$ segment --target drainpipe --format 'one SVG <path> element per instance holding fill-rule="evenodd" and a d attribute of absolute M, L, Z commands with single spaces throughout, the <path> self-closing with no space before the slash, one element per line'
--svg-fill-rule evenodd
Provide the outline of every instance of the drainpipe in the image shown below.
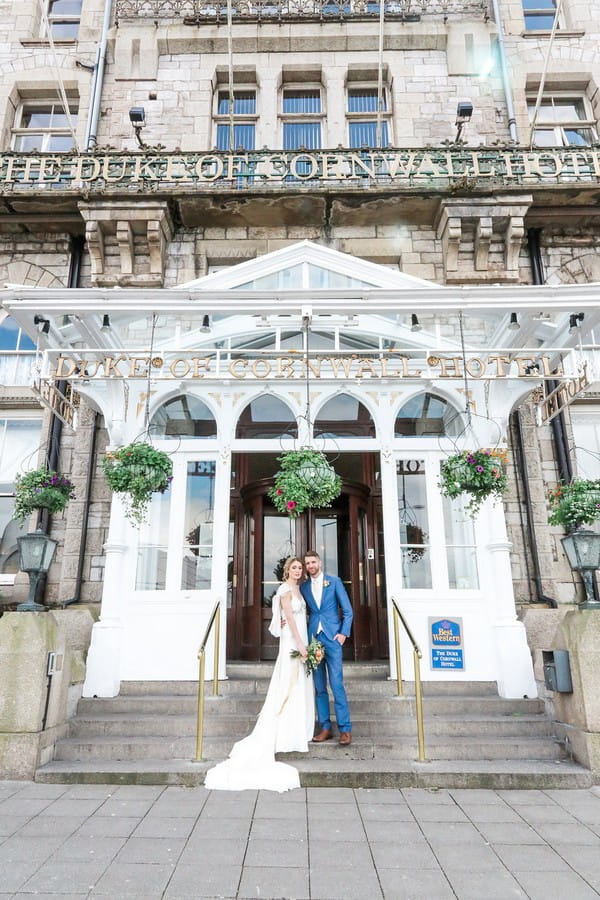
<path fill-rule="evenodd" d="M 505 49 L 505 39 L 502 19 L 499 4 L 499 0 L 492 0 L 492 5 L 494 17 L 498 31 L 498 52 L 502 81 L 507 109 L 509 130 L 511 139 L 515 144 L 519 143 L 511 85 L 507 69 Z"/>
<path fill-rule="evenodd" d="M 572 479 L 573 473 L 564 413 L 561 412 L 551 420 L 551 426 L 555 448 L 559 479 L 567 484 Z M 541 228 L 529 228 L 528 233 L 528 247 L 531 261 L 533 280 L 533 284 L 540 285 L 545 283 L 540 239 L 541 233 Z M 559 385 L 557 381 L 548 381 L 548 387 L 551 392 Z"/>
<path fill-rule="evenodd" d="M 85 139 L 85 148 L 89 151 L 95 148 L 97 141 L 97 134 L 105 67 L 107 43 L 112 9 L 112 0 L 105 0 L 105 4 L 103 24 L 101 39 L 97 49 L 90 95 L 90 104 Z"/>
<path fill-rule="evenodd" d="M 529 546 L 533 567 L 533 579 L 536 590 L 536 596 L 531 598 L 531 602 L 548 605 L 552 608 L 557 608 L 557 603 L 555 599 L 545 595 L 543 588 L 540 563 L 534 523 L 533 510 L 525 449 L 524 446 L 522 420 L 518 408 L 511 416 L 513 433 L 516 437 L 516 449 L 518 464 L 518 469 L 523 482 L 525 509 L 529 539 Z"/>

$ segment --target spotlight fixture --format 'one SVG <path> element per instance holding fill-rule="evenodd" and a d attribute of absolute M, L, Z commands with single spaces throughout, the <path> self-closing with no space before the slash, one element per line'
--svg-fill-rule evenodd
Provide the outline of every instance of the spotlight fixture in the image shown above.
<path fill-rule="evenodd" d="M 470 120 L 473 112 L 473 105 L 471 101 L 466 100 L 458 102 L 457 106 L 456 119 L 455 123 L 457 130 L 455 142 L 459 142 L 461 140 L 463 129 Z"/>
<path fill-rule="evenodd" d="M 34 324 L 38 327 L 38 331 L 43 334 L 48 334 L 50 327 L 50 321 L 44 317 L 39 315 L 34 315 Z"/>
<path fill-rule="evenodd" d="M 519 330 L 520 326 L 516 312 L 512 312 L 510 316 L 510 321 L 508 326 L 509 330 Z"/>
<path fill-rule="evenodd" d="M 210 324 L 210 320 L 208 315 L 204 315 L 202 320 L 202 324 L 200 330 L 203 333 L 209 333 L 211 330 Z"/>
<path fill-rule="evenodd" d="M 139 146 L 142 150 L 147 150 L 147 145 L 142 140 L 141 135 L 141 131 L 145 124 L 145 109 L 142 107 L 132 107 L 129 111 L 129 118 L 134 130 L 136 139 Z"/>
<path fill-rule="evenodd" d="M 423 329 L 419 321 L 417 315 L 413 313 L 411 316 L 411 332 L 417 332 Z"/>
<path fill-rule="evenodd" d="M 569 317 L 569 333 L 575 333 L 579 329 L 584 318 L 584 313 L 580 313 L 576 314 L 571 314 Z"/>
<path fill-rule="evenodd" d="M 108 314 L 104 314 L 101 329 L 102 332 L 106 332 L 110 330 L 111 327 L 110 318 Z"/>

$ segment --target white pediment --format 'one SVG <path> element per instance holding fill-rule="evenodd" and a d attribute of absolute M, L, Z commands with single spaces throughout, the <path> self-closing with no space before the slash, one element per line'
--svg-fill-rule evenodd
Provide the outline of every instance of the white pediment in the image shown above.
<path fill-rule="evenodd" d="M 404 290 L 416 287 L 438 287 L 432 283 L 318 244 L 307 240 L 297 243 L 178 286 L 182 290 L 296 290 L 303 289 L 326 290 L 354 290 L 378 288 Z"/>

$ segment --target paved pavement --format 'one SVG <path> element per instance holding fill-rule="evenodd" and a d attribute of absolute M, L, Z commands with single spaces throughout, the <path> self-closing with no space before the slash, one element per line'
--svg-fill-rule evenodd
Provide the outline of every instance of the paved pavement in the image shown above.
<path fill-rule="evenodd" d="M 600 896 L 600 789 L 530 791 L 308 788 L 280 795 L 269 792 L 210 792 L 202 788 L 93 785 L 63 785 L 0 781 L 0 899 L 37 897 L 70 899 L 99 897 L 186 900 L 193 898 L 309 898 L 313 900 L 448 900 L 511 900 L 518 897 L 534 900 L 586 900 Z"/>

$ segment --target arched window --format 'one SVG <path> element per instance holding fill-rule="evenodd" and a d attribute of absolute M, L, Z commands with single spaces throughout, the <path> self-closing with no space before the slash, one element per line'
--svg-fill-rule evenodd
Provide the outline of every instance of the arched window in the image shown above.
<path fill-rule="evenodd" d="M 395 437 L 432 435 L 441 436 L 445 435 L 452 436 L 457 434 L 462 427 L 461 417 L 457 409 L 445 400 L 432 394 L 427 392 L 414 396 L 401 407 L 395 422 Z"/>
<path fill-rule="evenodd" d="M 151 419 L 150 428 L 153 436 L 173 439 L 190 438 L 211 438 L 217 436 L 217 426 L 214 416 L 206 404 L 194 396 L 180 395 L 168 401 L 157 410 Z"/>
<path fill-rule="evenodd" d="M 271 395 L 264 395 L 252 401 L 245 408 L 239 418 L 236 431 L 236 438 L 273 438 L 288 437 L 297 438 L 298 434 L 297 423 L 290 408 L 280 399 Z"/>
<path fill-rule="evenodd" d="M 351 437 L 375 437 L 375 425 L 367 408 L 358 400 L 348 394 L 340 394 L 325 403 L 314 423 L 314 431 L 317 436 L 334 438 Z"/>

